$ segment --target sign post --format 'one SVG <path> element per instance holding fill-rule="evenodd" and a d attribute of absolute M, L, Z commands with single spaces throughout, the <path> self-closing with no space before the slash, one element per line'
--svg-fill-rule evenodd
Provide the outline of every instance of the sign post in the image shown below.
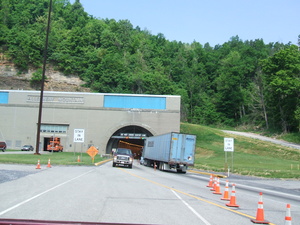
<path fill-rule="evenodd" d="M 92 159 L 92 163 L 94 163 L 94 158 L 98 153 L 99 151 L 95 148 L 97 147 L 92 146 L 87 150 L 87 154 L 89 154 Z"/>
<path fill-rule="evenodd" d="M 76 161 L 75 153 L 76 143 L 84 143 L 84 129 L 74 129 L 74 146 L 75 144 L 74 149 L 74 155 Z M 82 144 L 81 146 L 81 160 L 82 158 Z"/>
<path fill-rule="evenodd" d="M 233 160 L 234 144 L 234 139 L 232 138 L 224 138 L 224 144 L 225 160 L 225 172 L 227 169 L 228 173 L 228 177 L 229 177 L 229 173 L 230 169 L 228 166 L 228 163 L 227 152 L 231 152 L 232 153 L 231 156 L 232 160 L 231 165 L 231 169 L 233 172 Z"/>

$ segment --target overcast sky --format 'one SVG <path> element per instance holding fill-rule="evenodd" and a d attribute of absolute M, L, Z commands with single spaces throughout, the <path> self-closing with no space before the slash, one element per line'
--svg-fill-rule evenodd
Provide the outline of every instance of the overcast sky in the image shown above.
<path fill-rule="evenodd" d="M 243 41 L 248 40 L 263 39 L 266 44 L 270 42 L 281 42 L 285 44 L 289 42 L 296 44 L 300 33 L 300 0 L 183 0 L 80 0 L 81 3 L 87 13 L 101 19 L 129 20 L 135 29 L 136 25 L 142 29 L 146 29 L 154 35 L 161 33 L 170 41 L 174 40 L 189 43 L 196 41 L 204 45 L 207 42 L 212 46 L 226 42 L 233 36 L 238 35 Z M 72 4 L 76 0 L 70 0 Z"/>

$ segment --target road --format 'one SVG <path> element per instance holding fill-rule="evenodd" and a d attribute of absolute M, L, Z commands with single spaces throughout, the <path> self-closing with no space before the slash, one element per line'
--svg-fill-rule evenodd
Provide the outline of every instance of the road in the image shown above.
<path fill-rule="evenodd" d="M 221 191 L 224 192 L 225 179 L 229 179 L 229 184 L 236 183 L 236 202 L 239 206 L 238 208 L 225 206 L 228 201 L 219 200 L 223 196 L 214 194 L 207 186 L 210 176 L 192 172 L 181 174 L 160 171 L 134 163 L 133 169 L 112 167 L 111 162 L 96 167 L 80 166 L 53 166 L 47 169 L 46 165 L 42 165 L 42 169 L 37 170 L 34 165 L 10 165 L 0 164 L 0 171 L 7 173 L 13 172 L 15 173 L 22 172 L 22 176 L 16 176 L 9 180 L 3 180 L 0 184 L 0 218 L 77 221 L 121 223 L 152 224 L 192 225 L 249 224 L 254 224 L 249 220 L 256 217 L 259 198 L 259 192 L 263 192 L 263 203 L 265 219 L 274 224 L 284 224 L 287 203 L 291 204 L 292 219 L 295 224 L 300 221 L 300 192 L 299 181 L 289 181 L 251 178 L 239 176 L 233 176 L 229 178 L 221 178 Z"/>
<path fill-rule="evenodd" d="M 232 134 L 237 135 L 243 136 L 256 139 L 260 139 L 259 140 L 271 142 L 279 145 L 283 145 L 284 146 L 293 148 L 298 149 L 300 150 L 300 144 L 293 143 L 282 140 L 278 140 L 273 138 L 268 137 L 256 134 L 247 132 L 240 132 L 236 131 L 222 130 L 223 132 Z"/>

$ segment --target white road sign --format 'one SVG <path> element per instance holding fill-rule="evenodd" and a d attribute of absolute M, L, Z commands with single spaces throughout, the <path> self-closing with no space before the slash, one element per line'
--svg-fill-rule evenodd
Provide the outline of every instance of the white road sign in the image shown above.
<path fill-rule="evenodd" d="M 84 142 L 84 129 L 74 129 L 74 142 Z"/>
<path fill-rule="evenodd" d="M 232 138 L 224 138 L 224 151 L 233 152 L 234 150 L 234 139 Z"/>

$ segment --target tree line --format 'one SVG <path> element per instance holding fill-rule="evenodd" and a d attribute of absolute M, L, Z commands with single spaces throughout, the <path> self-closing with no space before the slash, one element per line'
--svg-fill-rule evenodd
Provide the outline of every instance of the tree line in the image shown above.
<path fill-rule="evenodd" d="M 85 12 L 79 0 L 72 4 L 67 0 L 53 0 L 53 10 L 51 20 L 51 30 L 47 55 L 49 64 L 68 75 L 73 74 L 79 75 L 93 91 L 105 93 L 126 93 L 172 95 L 180 95 L 182 100 L 181 109 L 183 121 L 207 125 L 226 125 L 231 126 L 248 125 L 263 129 L 276 129 L 285 132 L 300 131 L 300 53 L 297 45 L 278 43 L 266 43 L 261 39 L 243 41 L 237 36 L 232 37 L 226 42 L 221 45 L 212 46 L 208 43 L 202 44 L 195 41 L 191 43 L 183 43 L 179 41 L 168 41 L 162 33 L 154 35 L 146 29 L 135 27 L 127 20 L 120 20 L 96 18 Z M 32 68 L 41 69 L 49 4 L 49 0 L 0 0 L 0 52 L 6 55 L 18 68 L 21 72 Z"/>

